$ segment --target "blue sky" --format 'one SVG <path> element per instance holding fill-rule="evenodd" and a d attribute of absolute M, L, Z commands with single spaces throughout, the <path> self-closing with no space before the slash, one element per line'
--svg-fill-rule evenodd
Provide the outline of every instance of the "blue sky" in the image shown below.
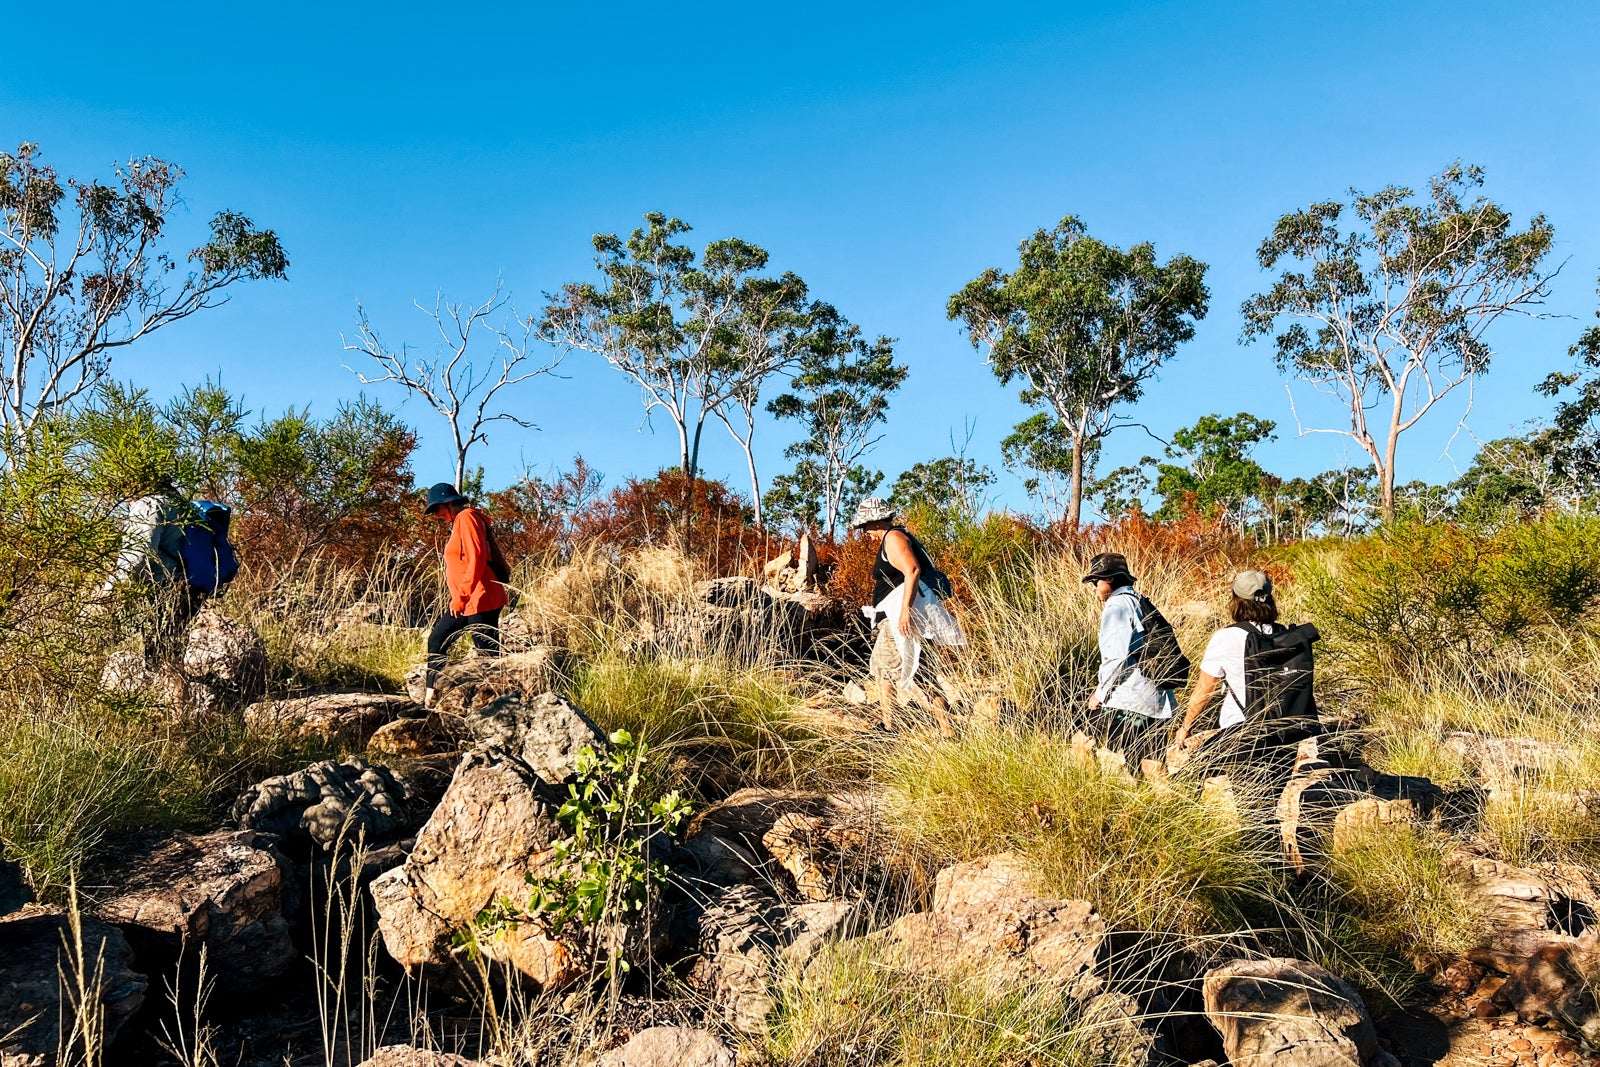
<path fill-rule="evenodd" d="M 256 413 L 309 403 L 324 414 L 358 389 L 340 346 L 360 299 L 387 340 L 427 336 L 413 299 L 482 297 L 501 276 L 523 310 L 537 311 L 543 293 L 592 274 L 590 235 L 633 228 L 644 211 L 661 210 L 691 222 L 697 242 L 734 234 L 758 243 L 869 332 L 893 335 L 912 371 L 873 463 L 890 474 L 943 453 L 973 425 L 970 454 L 1000 469 L 998 442 L 1024 413 L 943 313 L 947 295 L 987 266 L 1012 264 L 1021 238 L 1071 212 L 1118 245 L 1151 239 L 1162 257 L 1182 250 L 1211 264 L 1212 312 L 1135 413 L 1162 436 L 1206 413 L 1247 410 L 1278 421 L 1280 437 L 1260 457 L 1282 473 L 1311 473 L 1357 456 L 1342 438 L 1297 437 L 1286 391 L 1265 345 L 1239 346 L 1239 302 L 1267 283 L 1253 252 L 1278 215 L 1354 187 L 1418 184 L 1457 157 L 1486 167 L 1489 192 L 1522 219 L 1542 211 L 1554 222 L 1562 271 L 1547 320 L 1504 322 L 1494 336 L 1499 354 L 1447 456 L 1462 405 L 1441 409 L 1401 444 L 1401 478 L 1447 479 L 1470 462 L 1473 446 L 1549 411 L 1532 386 L 1567 363 L 1566 348 L 1595 312 L 1600 220 L 1593 198 L 1600 154 L 1600 15 L 1586 3 L 875 5 L 420 5 L 388 4 L 163 5 L 157 22 L 122 5 L 28 6 L 4 14 L 7 37 L 32 43 L 0 66 L 0 141 L 34 140 L 62 174 L 105 177 L 119 159 L 154 153 L 188 170 L 180 242 L 191 246 L 214 210 L 231 207 L 278 231 L 291 257 L 290 281 L 240 287 L 229 306 L 173 327 L 128 352 L 117 371 L 162 395 L 211 374 L 242 393 Z M 599 361 L 578 355 L 516 400 L 540 431 L 501 427 L 477 456 L 495 485 L 583 454 L 614 483 L 673 461 L 677 443 L 668 423 L 641 432 L 637 392 Z M 450 460 L 434 416 L 414 402 L 402 409 L 423 434 L 418 480 L 447 477 Z M 709 434 L 708 471 L 743 485 L 742 458 L 719 428 Z M 766 427 L 757 439 L 764 480 L 782 469 L 788 427 Z M 1130 462 L 1159 446 L 1133 429 L 1108 444 L 1107 464 Z M 1027 507 L 1019 481 L 1002 474 L 998 503 Z M 1337 416 L 1302 398 L 1307 423 Z"/>

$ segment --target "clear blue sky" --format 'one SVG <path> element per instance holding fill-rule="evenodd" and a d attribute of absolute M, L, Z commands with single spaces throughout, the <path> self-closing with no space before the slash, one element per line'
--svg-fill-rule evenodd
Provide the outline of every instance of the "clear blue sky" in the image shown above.
<path fill-rule="evenodd" d="M 389 4 L 12 6 L 0 19 L 13 46 L 0 72 L 0 141 L 34 140 L 63 174 L 106 177 L 117 160 L 154 153 L 186 168 L 185 248 L 217 208 L 236 208 L 279 233 L 291 257 L 290 281 L 240 287 L 228 307 L 178 325 L 126 353 L 117 371 L 163 395 L 211 373 L 242 393 L 257 414 L 308 403 L 324 414 L 358 389 L 339 346 L 360 299 L 388 340 L 426 337 L 412 299 L 486 294 L 500 275 L 527 311 L 548 291 L 591 272 L 590 235 L 630 229 L 648 209 L 684 217 L 699 241 L 735 234 L 760 244 L 868 331 L 895 336 L 912 372 L 874 462 L 890 474 L 940 454 L 973 422 L 972 455 L 999 469 L 998 441 L 1023 413 L 944 314 L 946 296 L 985 267 L 1013 264 L 1018 240 L 1070 212 L 1119 245 L 1149 239 L 1163 257 L 1182 250 L 1211 264 L 1212 312 L 1136 413 L 1162 436 L 1206 413 L 1246 410 L 1280 421 L 1280 439 L 1260 453 L 1270 469 L 1307 474 L 1357 456 L 1341 438 L 1296 436 L 1286 393 L 1265 346 L 1239 347 L 1239 302 L 1266 283 L 1252 253 L 1279 214 L 1354 187 L 1417 184 L 1457 157 L 1486 166 L 1490 193 L 1521 219 L 1541 210 L 1554 222 L 1564 271 L 1548 309 L 1569 318 L 1506 324 L 1468 425 L 1486 441 L 1550 410 L 1532 390 L 1594 313 L 1600 238 L 1595 192 L 1600 160 L 1600 16 L 1592 3 L 1483 3 L 903 5 Z M 599 361 L 575 355 L 563 380 L 543 380 L 517 404 L 542 430 L 499 429 L 481 455 L 492 486 L 582 453 L 614 483 L 675 459 L 670 424 L 641 432 L 637 393 Z M 1461 412 L 1457 405 L 1404 441 L 1400 476 L 1445 479 L 1471 461 L 1470 436 L 1440 456 Z M 418 480 L 448 477 L 447 449 L 431 414 L 414 402 L 403 409 L 423 434 Z M 717 427 L 707 469 L 742 486 L 742 459 Z M 1135 460 L 1155 444 L 1133 429 L 1109 443 L 1109 465 Z M 759 437 L 764 480 L 781 469 L 787 427 Z M 1026 507 L 1019 482 L 1003 475 L 999 502 Z"/>

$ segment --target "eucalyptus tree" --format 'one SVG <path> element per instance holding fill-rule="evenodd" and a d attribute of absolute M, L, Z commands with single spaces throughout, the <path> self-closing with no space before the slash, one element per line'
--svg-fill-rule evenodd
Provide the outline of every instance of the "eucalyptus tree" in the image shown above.
<path fill-rule="evenodd" d="M 790 391 L 769 402 L 768 409 L 776 418 L 799 421 L 804 435 L 785 449 L 785 457 L 798 461 L 793 472 L 776 479 L 770 499 L 800 523 L 817 522 L 828 536 L 833 536 L 842 517 L 877 486 L 884 475 L 867 469 L 861 462 L 883 437 L 879 430 L 887 417 L 890 397 L 905 381 L 909 369 L 895 362 L 892 338 L 880 336 L 869 343 L 858 326 L 848 321 L 832 305 L 817 303 L 811 309 L 806 343 Z"/>
<path fill-rule="evenodd" d="M 549 301 L 539 328 L 541 336 L 559 345 L 598 355 L 640 388 L 647 421 L 658 410 L 670 418 L 677 433 L 679 465 L 687 477 L 688 494 L 698 473 L 703 428 L 708 417 L 723 417 L 751 461 L 753 487 L 757 486 L 751 444 L 761 383 L 798 357 L 807 287 L 795 274 L 763 275 L 770 257 L 764 249 L 736 237 L 713 241 L 700 253 L 674 240 L 692 229 L 684 221 L 654 212 L 626 240 L 612 233 L 593 237 L 598 281 L 566 283 Z M 737 406 L 745 424 L 742 432 L 725 406 Z"/>
<path fill-rule="evenodd" d="M 431 310 L 418 302 L 413 305 L 430 319 L 436 339 L 430 348 L 415 348 L 403 343 L 397 348 L 386 344 L 372 325 L 363 306 L 357 305 L 357 334 L 354 341 L 344 341 L 344 350 L 368 355 L 378 368 L 371 375 L 347 366 L 364 385 L 392 383 L 424 400 L 447 423 L 455 455 L 454 482 L 460 488 L 467 478 L 467 457 L 473 445 L 487 442 L 488 427 L 501 420 L 523 428 L 536 428 L 533 422 L 495 401 L 506 390 L 554 371 L 562 359 L 559 352 L 541 360 L 534 335 L 535 321 L 519 316 L 500 282 L 488 299 L 476 304 L 448 301 L 440 293 Z"/>
<path fill-rule="evenodd" d="M 1395 185 L 1368 196 L 1351 189 L 1348 202 L 1322 201 L 1281 217 L 1257 251 L 1262 268 L 1284 270 L 1272 287 L 1243 303 L 1245 341 L 1272 336 L 1278 367 L 1335 400 L 1348 425 L 1300 429 L 1349 436 L 1371 459 L 1376 476 L 1381 517 L 1386 523 L 1395 516 L 1397 451 L 1401 436 L 1419 423 L 1442 399 L 1487 371 L 1494 352 L 1485 334 L 1506 313 L 1534 314 L 1556 272 L 1543 269 L 1553 241 L 1553 227 L 1539 214 L 1519 231 L 1506 210 L 1477 192 L 1483 184 L 1483 170 L 1457 162 L 1430 180 L 1426 198 Z"/>
<path fill-rule="evenodd" d="M 222 211 L 211 217 L 209 238 L 184 256 L 194 267 L 175 281 L 178 259 L 166 230 L 183 203 L 178 191 L 182 168 L 154 157 L 137 158 L 118 168 L 112 181 L 65 179 L 39 160 L 37 144 L 24 143 L 13 153 L 0 153 L 0 423 L 13 442 L 32 433 L 41 422 L 90 395 L 106 381 L 116 352 L 167 326 L 226 301 L 226 290 L 239 281 L 284 278 L 289 263 L 277 236 L 236 212 Z"/>
<path fill-rule="evenodd" d="M 1138 399 L 1158 370 L 1194 332 L 1194 323 L 1206 314 L 1210 295 L 1204 282 L 1206 265 L 1182 253 L 1161 264 L 1149 242 L 1123 250 L 1089 236 L 1081 220 L 1067 215 L 1053 230 L 1039 230 L 1020 244 L 1018 266 L 1008 273 L 991 267 L 949 298 L 948 317 L 962 320 L 975 349 L 987 348 L 989 364 L 1004 385 L 1019 377 L 1025 383 L 1020 399 L 1053 415 L 1060 425 L 1047 430 L 1070 447 L 1069 490 L 1065 519 L 1072 528 L 1080 523 L 1086 477 L 1097 446 L 1115 429 L 1130 422 L 1118 410 Z"/>

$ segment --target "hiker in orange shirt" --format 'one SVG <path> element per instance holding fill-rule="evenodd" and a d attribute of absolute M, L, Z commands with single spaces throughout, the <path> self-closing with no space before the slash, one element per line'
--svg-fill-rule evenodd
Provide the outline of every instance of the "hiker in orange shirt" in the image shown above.
<path fill-rule="evenodd" d="M 429 488 L 425 513 L 451 524 L 451 534 L 444 550 L 445 577 L 451 597 L 450 608 L 435 621 L 428 638 L 424 706 L 431 708 L 434 702 L 434 680 L 445 662 L 447 647 L 463 632 L 469 633 L 479 653 L 492 657 L 500 653 L 499 616 L 509 599 L 504 584 L 510 573 L 494 542 L 488 519 L 449 483 L 438 483 Z"/>

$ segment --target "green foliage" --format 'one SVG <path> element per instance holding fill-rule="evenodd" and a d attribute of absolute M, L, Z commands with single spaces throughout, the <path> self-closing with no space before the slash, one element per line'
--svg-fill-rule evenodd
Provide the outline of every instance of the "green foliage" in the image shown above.
<path fill-rule="evenodd" d="M 974 348 L 987 346 L 992 369 L 1004 385 L 1019 377 L 1024 383 L 1021 399 L 1054 415 L 1066 439 L 1053 448 L 1071 447 L 1072 458 L 1067 522 L 1077 525 L 1091 450 L 1118 426 L 1118 407 L 1135 402 L 1163 363 L 1194 333 L 1194 323 L 1206 314 L 1210 295 L 1204 283 L 1205 265 L 1181 253 L 1161 265 L 1150 243 L 1136 244 L 1125 251 L 1088 236 L 1082 221 L 1068 215 L 1051 231 L 1039 230 L 1020 244 L 1018 268 L 1008 274 L 991 267 L 949 298 L 948 318 L 963 320 Z"/>
<path fill-rule="evenodd" d="M 1471 892 L 1447 864 L 1455 842 L 1435 832 L 1403 826 L 1381 827 L 1353 836 L 1332 854 L 1328 876 L 1340 895 L 1339 905 L 1359 923 L 1366 935 L 1382 948 L 1423 968 L 1433 967 L 1476 948 L 1490 927 L 1489 906 L 1481 895 Z"/>
<path fill-rule="evenodd" d="M 1129 1067 L 1146 1060 L 1136 1024 L 1118 1015 L 1115 997 L 1083 1001 L 1068 997 L 1048 983 L 1018 982 L 997 990 L 975 976 L 933 977 L 909 973 L 897 967 L 892 951 L 866 937 L 828 944 L 807 966 L 787 968 L 778 982 L 776 1011 L 760 1043 L 765 1056 L 782 1067 L 831 1067 L 842 1064 L 882 1067 Z"/>
<path fill-rule="evenodd" d="M 903 511 L 915 509 L 923 516 L 925 528 L 932 525 L 928 520 L 937 515 L 939 526 L 976 522 L 983 508 L 985 493 L 998 480 L 991 469 L 966 456 L 950 456 L 935 460 L 918 462 L 895 479 L 890 492 L 890 502 Z"/>
<path fill-rule="evenodd" d="M 1308 602 L 1325 634 L 1344 645 L 1353 665 L 1378 677 L 1395 673 L 1414 678 L 1439 663 L 1468 661 L 1508 642 L 1518 642 L 1557 627 L 1582 625 L 1586 614 L 1600 599 L 1600 518 L 1553 516 L 1488 534 L 1447 523 L 1400 522 L 1386 528 L 1377 536 L 1352 544 L 1335 559 L 1318 557 L 1305 574 Z"/>
<path fill-rule="evenodd" d="M 621 729 L 610 734 L 610 749 L 602 756 L 586 745 L 577 756 L 577 779 L 555 818 L 569 834 L 553 844 L 554 875 L 528 878 L 531 891 L 526 911 L 544 918 L 558 935 L 570 921 L 591 928 L 604 918 L 638 913 L 645 906 L 652 888 L 664 884 L 667 874 L 664 864 L 647 856 L 647 843 L 654 834 L 673 835 L 690 814 L 691 806 L 675 791 L 652 801 L 640 795 L 641 771 L 649 746 Z"/>
<path fill-rule="evenodd" d="M 881 437 L 874 432 L 887 416 L 890 395 L 905 382 L 907 367 L 894 363 L 893 340 L 883 336 L 870 343 L 830 305 L 817 303 L 810 312 L 809 337 L 790 391 L 769 403 L 768 410 L 777 418 L 799 421 L 805 436 L 785 449 L 785 457 L 798 461 L 793 473 L 776 478 L 766 498 L 771 519 L 806 526 L 816 524 L 831 538 L 839 522 L 882 480 L 882 473 L 867 470 L 860 462 Z"/>
<path fill-rule="evenodd" d="M 134 159 L 117 169 L 113 183 L 58 178 L 54 169 L 38 161 L 38 145 L 24 142 L 15 152 L 0 154 L 0 312 L 0 423 L 13 434 L 31 433 L 41 419 L 64 415 L 110 375 L 113 354 L 132 341 L 226 300 L 225 289 L 242 280 L 284 278 L 289 263 L 276 235 L 235 212 L 221 211 L 211 219 L 209 240 L 187 256 L 199 268 L 175 282 L 170 274 L 176 258 L 163 239 L 166 223 L 183 202 L 177 188 L 184 172 L 173 164 L 153 157 Z"/>
<path fill-rule="evenodd" d="M 1188 506 L 1218 511 L 1241 533 L 1260 517 L 1259 501 L 1268 474 L 1249 454 L 1259 443 L 1275 439 L 1275 422 L 1241 412 L 1235 416 L 1205 415 L 1192 426 L 1177 430 L 1164 456 L 1178 462 L 1156 463 L 1155 492 L 1164 499 L 1155 516 L 1161 519 L 1177 519 Z"/>
<path fill-rule="evenodd" d="M 698 657 L 636 656 L 615 648 L 605 650 L 579 669 L 571 696 L 604 730 L 623 730 L 652 744 L 660 758 L 652 773 L 699 796 L 720 796 L 744 786 L 794 786 L 821 768 L 819 735 L 793 715 L 798 701 L 782 674 L 765 666 L 737 666 L 713 649 Z"/>
<path fill-rule="evenodd" d="M 1252 911 L 1281 892 L 1274 842 L 1253 837 L 1249 827 L 1258 814 L 1204 797 L 1197 786 L 1161 786 L 1080 761 L 1066 736 L 1030 731 L 970 730 L 954 743 L 901 745 L 887 754 L 876 776 L 890 789 L 889 817 L 910 840 L 940 864 L 1012 849 L 1032 859 L 1060 896 L 1088 899 L 1112 924 L 1135 930 L 1161 930 L 1204 936 L 1249 929 Z"/>
<path fill-rule="evenodd" d="M 1245 340 L 1272 337 L 1278 367 L 1339 398 L 1351 421 L 1340 429 L 1369 454 L 1377 474 L 1381 511 L 1385 522 L 1395 517 L 1395 457 L 1399 437 L 1418 423 L 1439 400 L 1488 369 L 1493 351 L 1486 338 L 1487 328 L 1503 314 L 1529 311 L 1547 295 L 1552 274 L 1541 269 L 1553 243 L 1553 227 L 1539 214 L 1522 231 L 1513 230 L 1510 214 L 1475 191 L 1483 185 L 1482 169 L 1457 162 L 1429 181 L 1428 197 L 1418 200 L 1410 189 L 1391 185 L 1370 196 L 1352 192 L 1350 203 L 1324 201 L 1280 218 L 1257 252 L 1263 269 L 1287 268 L 1270 289 L 1244 302 Z M 1341 220 L 1348 209 L 1354 224 L 1344 229 Z"/>

